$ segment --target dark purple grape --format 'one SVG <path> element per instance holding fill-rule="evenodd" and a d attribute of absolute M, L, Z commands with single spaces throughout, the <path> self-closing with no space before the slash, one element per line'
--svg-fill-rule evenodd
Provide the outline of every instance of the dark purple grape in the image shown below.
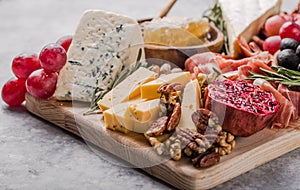
<path fill-rule="evenodd" d="M 296 55 L 295 51 L 291 49 L 285 49 L 281 51 L 277 54 L 277 57 L 278 65 L 282 66 L 289 69 L 296 70 L 300 62 L 300 58 Z"/>
<path fill-rule="evenodd" d="M 296 51 L 297 48 L 299 44 L 298 41 L 291 38 L 285 38 L 281 40 L 280 46 L 280 50 L 287 49 L 291 49 L 295 51 Z"/>

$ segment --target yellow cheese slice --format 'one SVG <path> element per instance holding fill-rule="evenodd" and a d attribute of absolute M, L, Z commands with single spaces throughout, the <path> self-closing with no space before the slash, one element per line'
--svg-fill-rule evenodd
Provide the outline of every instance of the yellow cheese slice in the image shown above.
<path fill-rule="evenodd" d="M 116 105 L 109 109 L 103 112 L 105 124 L 106 128 L 113 130 L 119 131 L 125 133 L 129 133 L 127 132 L 132 131 L 138 133 L 142 133 L 146 132 L 153 122 L 158 118 L 159 114 L 159 100 L 146 102 L 141 102 L 145 100 L 140 99 L 136 99 L 138 100 L 126 102 Z M 145 116 L 141 115 L 144 120 L 137 120 L 130 110 L 131 105 L 136 105 L 136 107 L 140 108 L 141 113 L 139 114 L 145 114 Z M 148 104 L 148 108 L 146 108 L 147 106 Z"/>
<path fill-rule="evenodd" d="M 133 115 L 127 115 L 128 112 L 124 111 L 120 112 L 115 113 L 115 115 L 116 119 L 120 126 L 121 126 L 130 131 L 138 133 L 144 133 L 148 130 L 151 125 L 155 120 L 151 119 L 150 119 L 147 121 L 139 121 L 134 118 Z"/>
<path fill-rule="evenodd" d="M 130 104 L 133 104 L 144 101 L 141 99 L 134 99 L 136 100 L 131 100 L 131 101 L 118 104 L 111 108 L 106 110 L 103 112 L 104 120 L 106 128 L 110 129 L 114 131 L 118 131 L 120 132 L 127 133 L 130 131 L 121 124 L 120 123 L 116 116 L 116 113 L 123 113 L 125 118 L 133 117 L 129 114 L 125 115 L 128 108 L 129 105 L 130 107 Z"/>
<path fill-rule="evenodd" d="M 151 120 L 153 120 L 153 118 L 158 118 L 160 110 L 160 99 L 156 99 L 152 100 L 136 104 L 132 104 L 128 107 L 128 111 L 132 114 L 135 119 L 139 121 L 144 122 Z"/>
<path fill-rule="evenodd" d="M 122 107 L 117 107 L 116 105 L 115 109 L 110 109 L 106 110 L 103 112 L 104 120 L 106 128 L 114 131 L 118 131 L 120 132 L 127 133 L 130 131 L 123 126 L 119 124 L 115 116 L 115 112 L 119 109 L 126 109 L 126 107 L 119 104 Z"/>
<path fill-rule="evenodd" d="M 196 130 L 195 124 L 193 122 L 191 116 L 194 112 L 200 108 L 200 98 L 201 96 L 200 91 L 200 87 L 198 81 L 199 80 L 194 80 L 192 81 L 191 81 L 186 85 L 184 89 L 182 101 L 181 106 L 181 118 L 178 127 L 185 128 L 189 128 L 195 130 Z"/>
<path fill-rule="evenodd" d="M 116 105 L 121 103 L 135 98 L 140 95 L 140 85 L 153 80 L 155 79 L 157 74 L 153 72 L 148 69 L 141 67 L 118 85 L 108 93 L 100 100 L 98 101 L 98 105 L 101 110 L 104 111 Z"/>
<path fill-rule="evenodd" d="M 141 86 L 141 98 L 144 99 L 155 99 L 160 97 L 159 93 L 157 93 L 157 89 L 163 84 L 168 83 L 172 83 L 176 82 L 182 84 L 184 87 L 190 80 L 190 73 L 188 72 L 181 72 L 177 73 L 174 73 L 166 75 L 160 77 L 155 80 L 149 82 L 142 85 Z"/>

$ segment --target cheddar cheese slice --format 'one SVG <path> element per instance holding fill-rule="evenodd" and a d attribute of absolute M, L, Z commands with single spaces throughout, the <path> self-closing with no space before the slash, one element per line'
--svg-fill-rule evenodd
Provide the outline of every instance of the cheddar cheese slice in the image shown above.
<path fill-rule="evenodd" d="M 181 72 L 177 73 L 174 73 L 166 75 L 160 77 L 155 80 L 149 82 L 142 85 L 141 86 L 141 98 L 144 99 L 152 99 L 159 98 L 160 96 L 158 92 L 157 94 L 157 89 L 162 85 L 166 83 L 172 83 L 176 82 L 182 84 L 184 87 L 190 80 L 190 72 Z"/>

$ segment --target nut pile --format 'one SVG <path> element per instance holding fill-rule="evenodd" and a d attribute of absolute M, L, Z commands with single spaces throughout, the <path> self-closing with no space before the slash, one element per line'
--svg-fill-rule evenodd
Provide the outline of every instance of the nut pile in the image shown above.
<path fill-rule="evenodd" d="M 177 160 L 181 159 L 181 145 L 179 141 L 170 136 L 175 130 L 179 123 L 181 115 L 180 93 L 183 89 L 182 85 L 178 83 L 173 83 L 169 84 L 164 84 L 158 88 L 157 92 L 161 94 L 160 98 L 161 108 L 160 118 L 157 119 L 144 134 L 157 153 L 157 154 L 162 155 L 166 155 L 171 156 L 172 159 Z M 161 140 L 163 135 L 170 137 L 166 140 Z"/>
<path fill-rule="evenodd" d="M 211 166 L 219 162 L 221 156 L 228 154 L 232 151 L 235 146 L 234 136 L 232 134 L 223 131 L 218 118 L 214 113 L 206 109 L 200 109 L 193 113 L 191 117 L 195 125 L 197 130 L 193 130 L 188 128 L 177 128 L 181 115 L 181 103 L 180 95 L 183 88 L 181 84 L 177 83 L 163 84 L 157 91 L 160 95 L 161 109 L 160 118 L 157 119 L 144 134 L 147 139 L 158 155 L 166 156 L 175 160 L 180 160 L 183 155 L 189 157 L 194 166 L 198 168 L 203 168 Z"/>
<path fill-rule="evenodd" d="M 146 131 L 145 135 L 150 137 L 162 135 L 165 132 L 173 132 L 179 123 L 181 115 L 180 92 L 183 88 L 181 84 L 177 83 L 172 83 L 170 84 L 165 84 L 159 87 L 157 91 L 157 92 L 161 94 L 160 99 L 161 106 L 159 107 L 161 108 L 160 115 L 161 117 L 156 120 L 150 127 L 148 131 Z"/>

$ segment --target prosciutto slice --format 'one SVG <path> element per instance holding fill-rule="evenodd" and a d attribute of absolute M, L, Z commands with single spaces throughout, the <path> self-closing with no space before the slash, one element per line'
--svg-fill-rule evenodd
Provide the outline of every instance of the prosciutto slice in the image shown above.
<path fill-rule="evenodd" d="M 285 85 L 280 84 L 278 87 L 278 91 L 290 101 L 291 101 L 294 106 L 296 108 L 295 112 L 295 116 L 296 115 L 298 119 L 300 115 L 300 92 L 294 91 L 289 90 Z"/>
<path fill-rule="evenodd" d="M 273 127 L 285 128 L 288 127 L 290 121 L 295 119 L 298 117 L 296 108 L 295 107 L 292 102 L 288 99 L 275 88 L 268 82 L 262 79 L 256 79 L 253 84 L 257 85 L 264 90 L 271 92 L 275 97 L 280 104 L 280 107 L 276 114 L 275 119 L 272 126 Z"/>

